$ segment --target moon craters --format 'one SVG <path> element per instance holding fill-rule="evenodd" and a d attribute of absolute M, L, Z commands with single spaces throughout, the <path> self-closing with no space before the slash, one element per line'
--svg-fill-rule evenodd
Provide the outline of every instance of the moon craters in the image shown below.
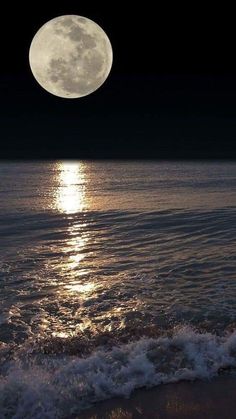
<path fill-rule="evenodd" d="M 61 97 L 72 98 L 81 97 L 89 94 L 98 89 L 106 79 L 110 71 L 112 63 L 112 50 L 110 42 L 104 31 L 94 22 L 84 17 L 69 15 L 56 18 L 46 23 L 36 34 L 32 42 L 30 50 L 30 63 L 32 71 L 39 84 L 51 93 Z"/>

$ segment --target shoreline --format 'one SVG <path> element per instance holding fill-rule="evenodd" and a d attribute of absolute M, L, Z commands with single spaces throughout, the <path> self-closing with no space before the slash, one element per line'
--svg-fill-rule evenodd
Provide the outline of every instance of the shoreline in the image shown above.
<path fill-rule="evenodd" d="M 150 389 L 138 389 L 128 398 L 113 398 L 96 404 L 91 408 L 81 412 L 78 416 L 74 416 L 73 419 L 136 419 L 140 418 L 151 419 L 201 419 L 205 418 L 210 419 L 234 419 L 236 415 L 236 375 L 216 377 L 210 381 L 202 381 L 198 380 L 191 382 L 184 381 L 168 384 L 163 384 Z"/>

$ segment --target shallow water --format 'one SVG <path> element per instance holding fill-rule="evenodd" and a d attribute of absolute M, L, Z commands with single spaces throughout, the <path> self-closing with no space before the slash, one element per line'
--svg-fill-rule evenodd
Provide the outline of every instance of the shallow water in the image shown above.
<path fill-rule="evenodd" d="M 236 225 L 236 163 L 150 162 L 82 162 L 1 162 L 0 168 L 0 332 L 2 367 L 0 406 L 6 417 L 11 405 L 19 417 L 25 417 L 26 409 L 34 417 L 35 396 L 42 405 L 41 417 L 64 417 L 68 408 L 76 411 L 92 402 L 120 394 L 127 394 L 135 388 L 169 381 L 217 374 L 219 369 L 235 365 L 236 340 L 234 336 L 234 323 L 236 319 L 235 245 Z M 33 390 L 29 370 L 37 372 L 38 382 Z M 18 398 L 11 401 L 10 395 L 15 392 L 13 385 L 17 385 Z M 176 343 L 180 332 L 184 343 Z M 70 389 L 68 394 L 63 396 L 66 385 Z M 150 351 L 154 351 L 155 356 L 150 358 Z M 51 393 L 51 402 L 45 395 Z M 167 350 L 167 359 L 162 358 Z M 23 399 L 28 407 L 23 408 Z M 50 382 L 50 392 L 46 384 Z"/>

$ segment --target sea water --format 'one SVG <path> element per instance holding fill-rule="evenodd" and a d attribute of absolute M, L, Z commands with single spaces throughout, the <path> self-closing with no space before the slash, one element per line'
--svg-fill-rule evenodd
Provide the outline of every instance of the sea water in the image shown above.
<path fill-rule="evenodd" d="M 31 418 L 56 418 L 76 415 L 83 409 L 95 402 L 119 395 L 127 396 L 136 388 L 178 381 L 184 379 L 209 378 L 236 366 L 236 257 L 235 247 L 236 227 L 236 166 L 234 162 L 81 161 L 0 162 L 0 417 Z"/>

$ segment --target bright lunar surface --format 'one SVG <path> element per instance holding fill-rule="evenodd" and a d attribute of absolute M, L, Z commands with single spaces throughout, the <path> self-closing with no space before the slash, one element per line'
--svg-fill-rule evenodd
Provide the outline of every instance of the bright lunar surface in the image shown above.
<path fill-rule="evenodd" d="M 52 19 L 41 27 L 34 37 L 31 44 L 29 54 L 30 67 L 35 78 L 42 87 L 49 92 L 57 96 L 65 98 L 78 98 L 88 95 L 98 89 L 104 82 L 108 76 L 111 69 L 113 56 L 111 44 L 108 37 L 101 27 L 91 20 L 87 18 L 75 15 L 67 15 Z"/>

